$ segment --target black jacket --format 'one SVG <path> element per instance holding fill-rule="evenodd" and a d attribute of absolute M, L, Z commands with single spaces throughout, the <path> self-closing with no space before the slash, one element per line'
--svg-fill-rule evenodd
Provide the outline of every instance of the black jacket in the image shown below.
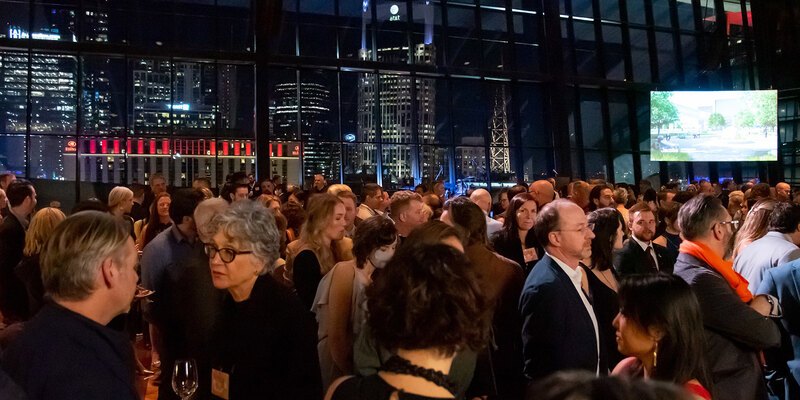
<path fill-rule="evenodd" d="M 138 400 L 139 396 L 134 383 L 134 361 L 132 347 L 126 334 L 106 327 L 53 303 L 47 303 L 33 319 L 26 323 L 24 330 L 3 354 L 2 368 L 26 393 L 29 399 L 75 399 L 90 400 L 125 399 Z"/>
<path fill-rule="evenodd" d="M 268 275 L 259 276 L 248 299 L 237 304 L 228 296 L 223 307 L 223 315 L 213 342 L 211 360 L 212 367 L 230 375 L 230 399 L 299 399 L 320 399 L 322 395 L 321 378 L 317 352 L 317 334 L 315 321 L 310 311 L 302 307 L 298 298 Z"/>
<path fill-rule="evenodd" d="M 710 373 L 713 386 L 712 396 L 714 400 L 767 399 L 766 389 L 757 355 L 759 350 L 778 346 L 780 342 L 780 333 L 776 324 L 768 318 L 764 317 L 743 302 L 722 276 L 698 259 L 685 253 L 680 253 L 675 266 L 675 273 L 690 285 L 699 302 L 705 330 L 706 343 L 705 360 Z"/>
<path fill-rule="evenodd" d="M 526 264 L 519 235 L 515 233 L 509 233 L 506 229 L 502 229 L 495 234 L 491 239 L 491 243 L 494 251 L 503 256 L 516 262 L 522 267 L 526 276 L 536 264 L 538 260 Z M 545 256 L 544 250 L 539 244 L 535 237 L 533 229 L 531 229 L 526 237 L 526 248 L 535 248 L 539 259 Z"/>
<path fill-rule="evenodd" d="M 626 241 L 622 248 L 615 252 L 614 257 L 614 265 L 617 272 L 620 276 L 624 276 L 634 274 L 644 274 L 661 272 L 672 273 L 674 268 L 675 259 L 666 248 L 655 243 L 651 244 L 658 260 L 658 266 L 659 270 L 653 270 L 646 258 L 647 254 L 636 241 L 631 238 Z"/>
<path fill-rule="evenodd" d="M 24 320 L 28 318 L 28 308 L 27 295 L 24 284 L 19 280 L 14 271 L 22 258 L 25 240 L 25 229 L 17 218 L 12 214 L 5 218 L 0 226 L 0 310 L 7 322 Z"/>
<path fill-rule="evenodd" d="M 524 366 L 524 374 L 531 379 L 539 379 L 558 371 L 579 369 L 594 373 L 597 369 L 598 357 L 606 354 L 597 345 L 594 327 L 590 316 L 569 276 L 561 269 L 551 257 L 546 255 L 536 265 L 527 278 L 520 300 L 519 308 L 523 319 L 522 334 Z M 607 374 L 608 368 L 606 359 L 600 358 L 599 369 L 601 374 Z"/>

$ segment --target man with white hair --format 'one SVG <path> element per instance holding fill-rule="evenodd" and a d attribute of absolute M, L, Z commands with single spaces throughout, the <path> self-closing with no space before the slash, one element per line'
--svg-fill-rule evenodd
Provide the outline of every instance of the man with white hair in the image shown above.
<path fill-rule="evenodd" d="M 47 294 L 51 299 L 31 321 L 27 322 L 23 332 L 3 353 L 2 368 L 26 393 L 29 399 L 139 399 L 134 380 L 134 356 L 128 335 L 105 326 L 115 317 L 128 311 L 135 294 L 138 278 L 136 267 L 138 259 L 136 247 L 125 224 L 109 214 L 96 211 L 85 211 L 73 215 L 58 226 L 41 253 L 42 280 Z"/>
<path fill-rule="evenodd" d="M 490 193 L 485 189 L 480 188 L 475 190 L 474 190 L 470 196 L 470 200 L 479 206 L 482 210 L 486 218 L 487 232 L 488 237 L 491 238 L 494 234 L 502 229 L 502 223 L 489 217 L 488 214 L 492 206 L 492 198 Z"/>

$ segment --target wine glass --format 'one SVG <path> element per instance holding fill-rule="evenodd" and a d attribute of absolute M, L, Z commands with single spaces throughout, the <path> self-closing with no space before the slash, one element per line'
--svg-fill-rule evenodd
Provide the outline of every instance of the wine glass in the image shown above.
<path fill-rule="evenodd" d="M 194 394 L 198 387 L 198 379 L 197 366 L 194 359 L 180 359 L 175 361 L 172 377 L 172 387 L 174 392 L 183 400 L 187 400 Z"/>

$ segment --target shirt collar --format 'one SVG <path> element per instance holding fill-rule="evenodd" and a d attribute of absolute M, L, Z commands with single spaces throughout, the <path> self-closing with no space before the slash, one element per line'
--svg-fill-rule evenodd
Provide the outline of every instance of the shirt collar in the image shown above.
<path fill-rule="evenodd" d="M 787 234 L 782 233 L 775 231 L 769 231 L 771 232 L 767 232 L 766 236 L 774 237 L 778 238 L 782 238 L 787 241 L 791 243 L 793 243 L 791 237 Z"/>
<path fill-rule="evenodd" d="M 184 242 L 188 244 L 193 245 L 194 243 L 189 240 L 180 230 L 177 226 L 177 224 L 173 224 L 170 228 L 174 239 L 179 243 Z"/>
<path fill-rule="evenodd" d="M 554 260 L 559 267 L 564 271 L 576 287 L 579 288 L 581 287 L 582 277 L 582 273 L 579 267 L 574 269 L 570 267 L 565 263 L 551 254 L 545 253 Z"/>
<path fill-rule="evenodd" d="M 644 242 L 640 240 L 633 235 L 631 235 L 631 237 L 642 249 L 642 250 L 646 251 L 646 250 L 650 245 L 651 247 L 651 242 Z"/>

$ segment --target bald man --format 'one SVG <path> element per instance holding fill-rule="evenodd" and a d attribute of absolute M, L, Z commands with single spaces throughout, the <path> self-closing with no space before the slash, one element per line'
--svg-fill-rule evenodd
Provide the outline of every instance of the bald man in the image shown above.
<path fill-rule="evenodd" d="M 780 182 L 775 186 L 776 199 L 779 201 L 790 201 L 791 195 L 791 188 L 789 184 L 784 182 Z"/>
<path fill-rule="evenodd" d="M 492 203 L 492 198 L 490 193 L 483 188 L 474 190 L 470 196 L 470 200 L 479 206 L 484 213 L 486 220 L 488 237 L 491 238 L 494 234 L 502 229 L 502 223 L 489 217 L 488 214 L 491 209 Z"/>
<path fill-rule="evenodd" d="M 537 203 L 539 208 L 541 208 L 545 205 L 551 202 L 555 199 L 555 193 L 553 184 L 547 180 L 537 180 L 530 185 L 529 191 L 534 197 Z"/>
<path fill-rule="evenodd" d="M 585 212 L 588 211 L 589 202 L 589 195 L 591 190 L 591 186 L 587 182 L 583 181 L 573 181 L 572 191 L 570 199 L 576 204 L 582 208 Z"/>

